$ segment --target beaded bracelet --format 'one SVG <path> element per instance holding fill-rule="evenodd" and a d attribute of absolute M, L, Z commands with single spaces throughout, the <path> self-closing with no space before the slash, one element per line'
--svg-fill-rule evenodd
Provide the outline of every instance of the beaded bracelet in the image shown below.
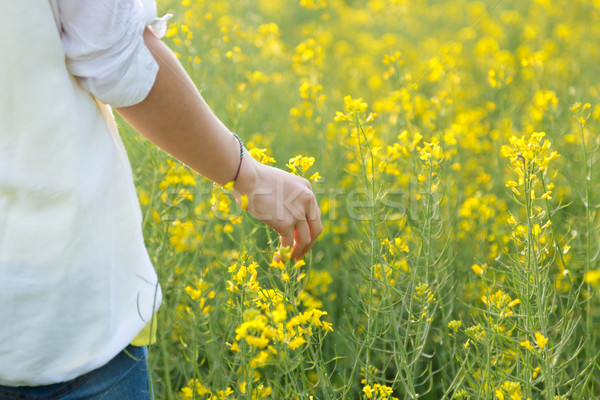
<path fill-rule="evenodd" d="M 234 184 L 236 182 L 241 168 L 244 152 L 243 142 L 242 141 L 240 137 L 235 133 L 233 133 L 233 135 L 237 140 L 239 142 L 240 148 L 240 159 L 239 163 L 235 176 L 233 180 Z"/>

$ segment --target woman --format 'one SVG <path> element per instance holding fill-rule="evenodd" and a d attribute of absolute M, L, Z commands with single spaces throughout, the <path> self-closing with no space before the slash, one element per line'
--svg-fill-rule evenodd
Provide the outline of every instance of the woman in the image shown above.
<path fill-rule="evenodd" d="M 0 399 L 150 399 L 144 343 L 149 337 L 138 337 L 160 305 L 160 288 L 143 243 L 139 211 L 128 162 L 107 104 L 112 105 L 131 125 L 167 152 L 218 184 L 234 181 L 235 197 L 248 196 L 248 211 L 278 232 L 283 246 L 292 246 L 295 259 L 309 250 L 322 230 L 318 205 L 307 180 L 256 162 L 243 147 L 241 139 L 228 130 L 210 110 L 171 51 L 159 40 L 166 20 L 157 18 L 154 0 L 23 0 L 0 4 L 5 22 L 1 25 L 0 98 L 0 333 Z"/>

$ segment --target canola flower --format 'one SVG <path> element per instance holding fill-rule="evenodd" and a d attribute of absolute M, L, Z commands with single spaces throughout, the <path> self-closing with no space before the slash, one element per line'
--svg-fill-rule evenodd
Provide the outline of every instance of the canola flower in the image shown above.
<path fill-rule="evenodd" d="M 212 400 L 225 400 L 233 398 L 234 391 L 229 387 L 224 390 L 220 390 L 212 391 L 206 388 L 198 379 L 193 379 L 188 382 L 187 386 L 181 389 L 181 398 L 184 400 L 191 400 L 196 398 L 200 396 L 205 399 Z"/>
<path fill-rule="evenodd" d="M 297 175 L 304 176 L 314 163 L 315 161 L 315 157 L 309 157 L 298 155 L 290 159 L 286 166 L 290 169 L 292 174 Z M 311 181 L 317 181 L 322 178 L 319 173 L 315 171 L 308 179 Z"/>
<path fill-rule="evenodd" d="M 519 187 L 530 191 L 531 197 L 535 200 L 535 192 L 538 181 L 538 174 L 544 175 L 547 171 L 549 163 L 560 156 L 556 151 L 550 151 L 551 146 L 551 142 L 543 138 L 547 135 L 543 132 L 533 132 L 529 138 L 512 136 L 510 139 L 511 146 L 503 145 L 501 149 L 502 156 L 509 159 L 514 171 L 518 177 L 517 181 L 511 180 L 507 181 L 507 184 L 515 194 L 520 195 Z M 541 198 L 548 198 L 551 193 L 551 189 L 541 194 Z"/>
<path fill-rule="evenodd" d="M 393 391 L 391 387 L 375 383 L 372 387 L 371 385 L 367 385 L 363 387 L 364 397 L 365 399 L 384 400 L 397 400 L 397 398 L 392 396 Z"/>
<path fill-rule="evenodd" d="M 260 163 L 265 164 L 274 163 L 276 160 L 268 154 L 268 149 L 264 148 L 253 148 L 249 150 L 249 151 L 253 158 L 260 162 Z"/>
<path fill-rule="evenodd" d="M 521 386 L 518 382 L 509 381 L 505 381 L 500 388 L 495 391 L 495 394 L 498 400 L 520 400 L 524 399 L 523 396 Z"/>

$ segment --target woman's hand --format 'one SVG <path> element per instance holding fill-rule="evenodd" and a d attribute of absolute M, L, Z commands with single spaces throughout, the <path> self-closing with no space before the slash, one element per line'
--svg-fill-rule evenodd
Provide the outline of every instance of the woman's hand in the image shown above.
<path fill-rule="evenodd" d="M 236 198 L 241 201 L 242 196 L 247 196 L 247 210 L 256 218 L 272 228 L 280 235 L 281 245 L 292 248 L 292 258 L 298 259 L 310 249 L 322 231 L 321 214 L 309 181 L 303 178 L 272 167 L 261 164 L 256 161 L 245 151 L 239 175 L 234 187 Z"/>

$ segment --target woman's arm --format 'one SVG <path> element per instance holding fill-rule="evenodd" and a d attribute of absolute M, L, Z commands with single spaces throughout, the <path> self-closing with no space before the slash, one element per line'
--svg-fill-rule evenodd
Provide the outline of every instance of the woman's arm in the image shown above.
<path fill-rule="evenodd" d="M 169 48 L 147 28 L 144 34 L 145 43 L 159 65 L 159 70 L 154 84 L 147 97 L 141 103 L 116 109 L 132 126 L 162 149 L 216 183 L 225 184 L 233 180 L 240 162 L 239 142 L 212 112 L 179 62 Z M 245 150 L 238 178 L 234 186 L 236 197 L 248 196 L 248 211 L 272 228 L 280 235 L 282 245 L 293 247 L 292 257 L 298 258 L 308 251 L 322 230 L 319 208 L 308 181 L 278 169 L 263 165 L 255 161 Z"/>

